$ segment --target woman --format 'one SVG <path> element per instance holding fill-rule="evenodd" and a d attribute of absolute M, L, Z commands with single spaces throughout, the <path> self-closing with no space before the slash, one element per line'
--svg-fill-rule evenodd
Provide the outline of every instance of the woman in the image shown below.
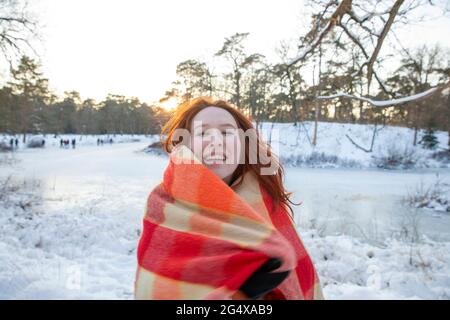
<path fill-rule="evenodd" d="M 138 247 L 138 265 L 135 282 L 135 299 L 321 299 L 322 295 L 318 278 L 312 262 L 297 233 L 291 216 L 293 212 L 289 194 L 283 187 L 283 169 L 270 149 L 259 137 L 250 120 L 227 102 L 206 97 L 200 97 L 180 106 L 175 114 L 163 128 L 161 135 L 166 137 L 163 143 L 165 151 L 170 154 L 169 163 L 164 173 L 163 181 L 153 189 L 147 200 L 146 212 L 143 222 L 143 230 Z"/>

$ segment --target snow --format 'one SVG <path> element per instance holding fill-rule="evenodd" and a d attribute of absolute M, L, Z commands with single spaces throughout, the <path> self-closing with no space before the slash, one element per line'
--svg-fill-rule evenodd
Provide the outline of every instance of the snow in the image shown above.
<path fill-rule="evenodd" d="M 341 97 L 351 98 L 364 101 L 378 107 L 385 107 L 397 105 L 421 99 L 429 95 L 438 89 L 438 87 L 434 87 L 422 92 L 417 94 L 396 99 L 388 100 L 375 100 L 368 98 L 364 97 L 360 97 L 353 95 L 345 93 L 338 93 L 333 95 L 327 96 L 319 96 L 318 99 L 333 99 Z"/>
<path fill-rule="evenodd" d="M 74 149 L 47 148 L 43 150 L 23 150 L 16 153 L 19 162 L 1 169 L 1 177 L 13 175 L 13 179 L 21 186 L 20 192 L 14 192 L 0 203 L 0 299 L 18 298 L 31 299 L 100 299 L 132 298 L 132 286 L 134 277 L 136 248 L 146 198 L 150 189 L 156 185 L 162 177 L 165 164 L 163 160 L 149 161 L 148 156 L 137 151 L 146 146 L 147 142 L 139 142 L 102 146 L 84 146 Z M 30 206 L 24 211 L 18 204 L 30 202 Z M 23 181 L 38 181 L 38 183 L 28 182 L 29 187 L 23 187 Z"/>
<path fill-rule="evenodd" d="M 418 220 L 417 224 L 421 231 L 430 238 L 437 241 L 450 241 L 450 214 L 446 212 L 415 208 L 404 203 L 404 199 L 412 189 L 422 182 L 428 185 L 435 181 L 435 172 L 439 171 L 443 179 L 450 183 L 450 169 L 443 169 L 425 170 L 409 172 L 398 172 L 374 170 L 334 169 L 324 169 L 288 168 L 286 179 L 288 190 L 294 193 L 294 202 L 304 202 L 298 207 L 299 213 L 299 226 L 304 229 L 318 229 L 322 234 L 333 235 L 344 234 L 377 244 L 387 238 L 399 236 L 400 231 L 413 231 L 413 221 Z"/>
<path fill-rule="evenodd" d="M 409 164 L 409 169 L 449 167 L 449 163 L 434 160 L 430 157 L 438 150 L 426 150 L 419 145 L 413 146 L 414 130 L 407 128 L 388 126 L 383 127 L 379 125 L 372 153 L 369 153 L 355 147 L 346 136 L 347 135 L 362 147 L 369 149 L 371 144 L 374 126 L 355 124 L 322 122 L 318 122 L 317 146 L 310 145 L 314 129 L 314 122 L 306 121 L 302 125 L 294 126 L 288 123 L 280 123 L 273 126 L 269 123 L 261 123 L 263 137 L 267 142 L 271 136 L 271 144 L 274 150 L 280 157 L 286 166 L 302 167 L 341 168 L 376 168 L 380 165 L 379 160 L 396 153 L 405 154 L 410 154 L 414 163 Z M 435 134 L 439 142 L 438 147 L 443 148 L 447 146 L 448 140 L 448 132 L 438 131 Z M 418 140 L 419 142 L 424 132 L 419 132 Z"/>
<path fill-rule="evenodd" d="M 76 139 L 76 146 L 80 145 L 85 146 L 92 146 L 97 144 L 97 139 L 102 139 L 105 144 L 109 144 L 111 138 L 113 143 L 120 143 L 139 142 L 142 140 L 150 141 L 148 139 L 156 140 L 156 135 L 132 135 L 128 134 L 126 135 L 116 134 L 94 135 L 67 134 L 65 135 L 42 134 L 40 135 L 27 135 L 27 142 L 34 141 L 41 141 L 42 139 L 46 141 L 46 146 L 59 147 L 60 145 L 60 139 L 67 140 L 71 141 L 72 139 Z M 22 146 L 22 135 L 15 135 L 13 136 L 5 134 L 0 134 L 0 141 L 9 144 L 10 138 L 17 138 L 19 142 L 19 146 Z"/>
<path fill-rule="evenodd" d="M 77 148 L 59 148 L 59 138 L 47 135 L 45 149 L 28 149 L 20 145 L 18 150 L 0 156 L 0 238 L 0 299 L 132 299 L 136 260 L 136 247 L 141 229 L 141 222 L 148 193 L 159 183 L 167 163 L 167 157 L 142 152 L 147 146 L 157 140 L 158 136 L 114 136 L 114 143 L 97 146 L 97 136 L 62 136 L 66 139 L 77 138 Z M 348 134 L 366 146 L 371 139 L 371 126 L 329 123 L 319 123 L 318 145 L 314 148 L 307 142 L 304 130 L 289 124 L 275 124 L 272 134 L 283 160 L 291 162 L 286 171 L 286 188 L 294 193 L 294 202 L 304 202 L 294 210 L 299 233 L 315 264 L 327 299 L 450 299 L 450 213 L 406 206 L 402 202 L 409 188 L 413 188 L 420 182 L 433 183 L 438 172 L 443 181 L 450 181 L 450 168 L 437 163 L 408 170 L 381 170 L 373 168 L 371 155 L 357 149 L 344 137 Z M 391 140 L 411 145 L 413 131 L 405 128 L 385 127 L 379 133 L 374 154 Z M 340 160 L 332 163 L 321 163 L 298 166 L 297 160 L 314 152 L 323 152 Z M 445 133 L 436 132 L 441 145 L 447 145 Z M 425 164 L 433 163 L 428 157 L 431 151 L 421 152 Z M 263 123 L 263 135 L 268 137 L 271 124 Z M 305 123 L 305 129 L 312 133 L 312 123 Z"/>
<path fill-rule="evenodd" d="M 419 243 L 413 243 L 409 245 L 403 241 L 391 240 L 386 241 L 386 248 L 379 248 L 345 235 L 337 236 L 314 237 L 313 233 L 309 231 L 303 231 L 303 240 L 307 245 L 320 277 L 324 290 L 325 297 L 331 299 L 450 299 L 450 278 L 449 274 L 450 258 L 450 242 L 437 243 L 426 239 Z"/>

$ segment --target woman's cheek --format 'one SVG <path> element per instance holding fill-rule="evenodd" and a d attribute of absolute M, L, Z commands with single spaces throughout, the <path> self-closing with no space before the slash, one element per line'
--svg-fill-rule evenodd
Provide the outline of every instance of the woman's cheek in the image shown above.
<path fill-rule="evenodd" d="M 227 137 L 226 145 L 228 153 L 231 155 L 233 162 L 233 164 L 237 164 L 239 160 L 240 146 L 240 144 L 239 137 L 233 135 L 229 137 Z"/>
<path fill-rule="evenodd" d="M 203 151 L 205 147 L 205 143 L 204 138 L 203 140 L 201 136 L 193 136 L 193 138 L 191 140 L 191 150 L 194 152 L 195 156 L 201 160 L 202 160 Z"/>

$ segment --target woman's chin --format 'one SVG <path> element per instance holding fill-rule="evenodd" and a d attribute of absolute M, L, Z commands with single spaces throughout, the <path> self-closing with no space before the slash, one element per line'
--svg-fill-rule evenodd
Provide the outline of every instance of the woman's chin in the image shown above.
<path fill-rule="evenodd" d="M 211 169 L 215 169 L 223 167 L 226 164 L 222 163 L 205 163 L 206 166 Z"/>
<path fill-rule="evenodd" d="M 224 164 L 220 164 L 215 163 L 211 164 L 207 164 L 206 167 L 212 171 L 218 176 L 221 178 L 222 178 L 227 175 L 226 174 L 225 166 Z"/>
<path fill-rule="evenodd" d="M 206 167 L 215 173 L 219 178 L 223 179 L 231 174 L 228 172 L 230 171 L 226 164 L 208 164 L 210 165 L 206 165 Z"/>

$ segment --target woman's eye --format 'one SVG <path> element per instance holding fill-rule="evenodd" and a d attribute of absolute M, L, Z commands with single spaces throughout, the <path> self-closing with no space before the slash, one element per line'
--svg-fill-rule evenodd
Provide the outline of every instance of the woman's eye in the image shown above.
<path fill-rule="evenodd" d="M 212 134 L 206 131 L 203 132 L 199 132 L 195 133 L 195 136 L 202 136 L 202 137 L 206 135 L 207 134 Z M 222 131 L 221 134 L 227 136 L 232 135 L 235 133 L 232 131 Z"/>

